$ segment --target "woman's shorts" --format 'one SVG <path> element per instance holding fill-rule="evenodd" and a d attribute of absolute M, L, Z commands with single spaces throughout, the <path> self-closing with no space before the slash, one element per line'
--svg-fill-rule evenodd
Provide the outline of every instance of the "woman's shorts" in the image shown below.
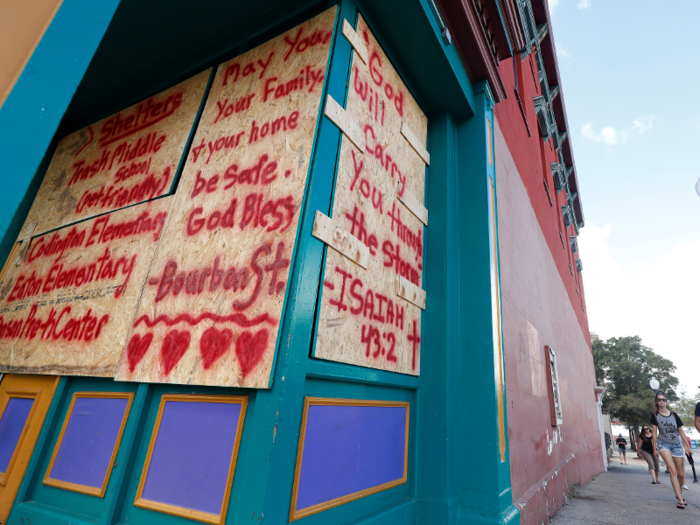
<path fill-rule="evenodd" d="M 659 452 L 666 450 L 671 452 L 673 457 L 685 458 L 685 452 L 681 443 L 679 441 L 675 444 L 669 444 L 664 441 L 658 440 L 657 443 L 657 448 Z"/>
<path fill-rule="evenodd" d="M 620 447 L 618 447 L 619 452 L 621 456 L 625 456 L 626 458 L 626 448 Z"/>
<path fill-rule="evenodd" d="M 649 471 L 654 470 L 659 471 L 659 463 L 658 458 L 648 452 L 644 450 L 641 450 L 641 454 L 646 461 L 649 467 Z"/>

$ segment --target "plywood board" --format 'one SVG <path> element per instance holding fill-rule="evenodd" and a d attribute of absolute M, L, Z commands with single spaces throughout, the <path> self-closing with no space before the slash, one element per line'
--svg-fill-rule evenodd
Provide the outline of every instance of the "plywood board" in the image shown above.
<path fill-rule="evenodd" d="M 147 201 L 170 192 L 173 180 L 202 100 L 211 71 L 207 70 L 146 100 L 64 137 L 59 143 L 24 225 L 36 222 L 35 234 L 39 234 L 117 209 Z"/>
<path fill-rule="evenodd" d="M 81 375 L 112 377 L 116 370 L 158 239 L 166 222 L 172 201 L 172 196 L 159 199 L 114 212 L 32 238 L 18 265 L 9 265 L 0 279 L 0 372 Z"/>
<path fill-rule="evenodd" d="M 345 135 L 342 143 L 332 211 L 332 219 L 366 245 L 370 252 L 368 269 L 362 269 L 334 250 L 326 251 L 323 287 L 314 356 L 319 358 L 414 375 L 420 372 L 421 309 L 396 293 L 396 276 L 400 275 L 420 289 L 423 271 L 423 223 L 398 200 L 400 195 L 408 199 L 409 192 L 419 206 L 424 207 L 425 163 L 401 132 L 404 125 L 413 132 L 417 144 L 426 145 L 428 121 L 360 16 L 356 33 L 367 45 L 368 57 L 366 64 L 354 53 L 345 115 L 360 127 L 366 140 L 366 151 L 362 154 Z"/>
<path fill-rule="evenodd" d="M 117 377 L 117 380 L 269 388 L 296 238 L 299 216 L 305 190 L 334 29 L 336 8 L 331 9 L 219 67 L 175 196 L 176 202 L 155 256 Z"/>

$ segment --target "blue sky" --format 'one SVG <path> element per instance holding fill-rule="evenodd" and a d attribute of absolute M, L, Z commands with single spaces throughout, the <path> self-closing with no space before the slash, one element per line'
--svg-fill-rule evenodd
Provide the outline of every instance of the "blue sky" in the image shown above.
<path fill-rule="evenodd" d="M 700 392 L 700 198 L 694 189 L 700 175 L 697 157 L 700 150 L 700 107 L 695 94 L 700 84 L 698 55 L 693 46 L 698 34 L 695 24 L 700 15 L 700 2 L 688 0 L 667 4 L 645 0 L 550 0 L 553 30 L 586 223 L 580 234 L 580 248 L 590 328 L 603 338 L 639 334 L 646 345 L 675 362 L 679 378 L 690 396 Z"/>

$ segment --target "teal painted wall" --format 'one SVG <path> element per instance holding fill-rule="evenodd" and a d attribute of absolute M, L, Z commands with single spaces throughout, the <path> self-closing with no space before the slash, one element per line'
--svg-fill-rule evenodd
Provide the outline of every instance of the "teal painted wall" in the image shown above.
<path fill-rule="evenodd" d="M 425 229 L 425 286 L 429 305 L 423 316 L 422 371 L 419 378 L 310 359 L 325 248 L 311 233 L 315 210 L 329 212 L 340 141 L 340 130 L 324 117 L 320 121 L 296 250 L 271 390 L 257 390 L 124 384 L 105 379 L 63 378 L 9 520 L 11 524 L 122 523 L 175 524 L 192 522 L 132 506 L 162 393 L 231 394 L 250 396 L 226 523 L 244 522 L 279 524 L 288 520 L 304 396 L 405 401 L 411 402 L 407 483 L 300 520 L 310 524 L 347 523 L 407 524 L 515 523 L 519 516 L 511 503 L 508 458 L 500 461 L 496 396 L 506 393 L 496 380 L 495 337 L 501 331 L 496 322 L 493 288 L 499 271 L 494 266 L 488 187 L 496 172 L 488 160 L 488 118 L 494 121 L 488 93 L 482 88 L 473 89 L 455 48 L 444 46 L 429 1 L 341 1 L 339 17 L 354 23 L 359 9 L 429 118 L 428 147 L 433 161 L 427 172 L 426 205 L 430 212 L 430 226 Z M 250 33 L 222 49 L 222 44 L 199 45 L 199 53 L 171 63 L 167 71 L 145 68 L 139 87 L 104 86 L 103 90 L 87 89 L 113 74 L 109 69 L 138 71 L 152 57 L 119 56 L 136 4 L 123 0 L 98 50 L 85 50 L 83 75 L 72 83 L 72 105 L 52 104 L 55 123 L 41 128 L 49 138 L 37 155 L 51 157 L 49 145 L 62 118 L 62 131 L 73 130 L 165 87 L 163 78 L 174 81 L 241 52 L 333 4 L 322 2 L 286 2 L 285 12 L 261 22 L 251 16 Z M 73 391 L 133 390 L 137 393 L 105 500 L 43 486 L 41 482 Z M 348 41 L 336 35 L 325 91 L 340 102 L 346 98 L 351 51 Z M 172 24 L 191 15 L 185 8 L 195 3 L 179 0 L 163 12 L 170 36 L 161 27 L 163 38 L 182 39 Z M 16 187 L 7 198 L 31 202 L 33 195 L 27 184 Z M 22 180 L 40 179 L 43 175 L 37 164 L 22 166 Z M 66 49 L 47 47 L 41 43 L 36 52 L 45 62 Z M 275 13 L 272 0 L 258 2 L 255 9 Z M 9 220 L 21 225 L 26 211 L 12 211 Z M 250 4 L 221 3 L 249 14 Z M 9 133 L 9 121 L 0 121 L 0 134 Z M 19 97 L 25 88 L 20 82 L 11 96 Z M 8 226 L 4 236 L 15 240 Z M 206 28 L 192 28 L 204 35 Z"/>

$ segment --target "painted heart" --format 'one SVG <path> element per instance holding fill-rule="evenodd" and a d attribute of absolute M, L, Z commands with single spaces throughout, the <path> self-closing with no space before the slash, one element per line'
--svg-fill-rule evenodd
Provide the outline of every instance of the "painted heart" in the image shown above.
<path fill-rule="evenodd" d="M 161 346 L 161 362 L 164 374 L 168 376 L 171 371 L 178 363 L 187 350 L 190 342 L 191 336 L 189 332 L 185 331 L 181 332 L 174 330 L 167 333 Z"/>
<path fill-rule="evenodd" d="M 257 366 L 264 354 L 267 347 L 269 336 L 269 330 L 263 329 L 253 335 L 250 331 L 245 331 L 241 333 L 236 342 L 235 352 L 241 368 L 242 374 L 244 378 Z"/>
<path fill-rule="evenodd" d="M 127 359 L 130 372 L 133 373 L 136 367 L 144 357 L 148 350 L 153 338 L 153 333 L 148 333 L 142 337 L 138 334 L 133 335 L 127 347 Z"/>
<path fill-rule="evenodd" d="M 213 327 L 209 327 L 202 335 L 200 342 L 200 351 L 202 358 L 202 362 L 205 369 L 209 369 L 217 360 L 227 352 L 230 348 L 233 337 L 232 331 L 229 329 L 219 330 Z"/>

